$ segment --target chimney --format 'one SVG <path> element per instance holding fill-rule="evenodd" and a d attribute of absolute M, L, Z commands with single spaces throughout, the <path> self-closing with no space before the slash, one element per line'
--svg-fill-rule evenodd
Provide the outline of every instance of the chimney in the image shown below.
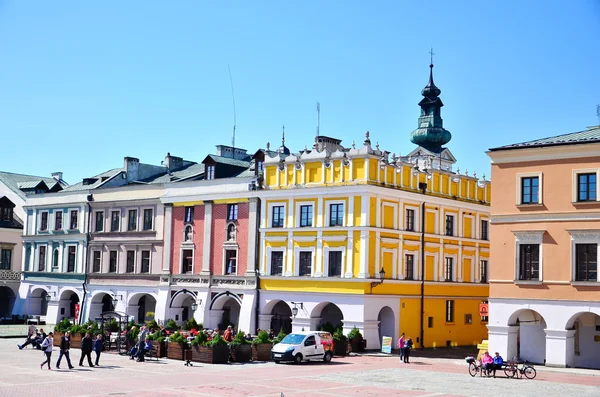
<path fill-rule="evenodd" d="M 246 159 L 247 155 L 247 150 L 224 145 L 217 145 L 216 148 L 217 148 L 216 155 L 221 157 L 242 160 Z"/>
<path fill-rule="evenodd" d="M 168 152 L 164 163 L 169 172 L 175 171 L 182 168 L 183 166 L 183 158 L 174 156 L 171 156 Z"/>
<path fill-rule="evenodd" d="M 139 179 L 138 177 L 139 171 L 139 159 L 131 157 L 125 157 L 124 160 L 124 169 L 126 173 L 126 179 L 128 183 L 132 181 L 135 181 Z"/>
<path fill-rule="evenodd" d="M 63 178 L 63 172 L 54 172 L 50 174 L 55 180 L 60 182 Z"/>

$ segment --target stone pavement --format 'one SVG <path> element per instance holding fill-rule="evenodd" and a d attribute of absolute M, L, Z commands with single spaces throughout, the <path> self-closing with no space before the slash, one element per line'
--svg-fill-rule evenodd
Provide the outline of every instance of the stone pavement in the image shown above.
<path fill-rule="evenodd" d="M 182 362 L 162 359 L 158 362 L 138 363 L 114 354 L 102 354 L 100 368 L 77 367 L 73 370 L 66 370 L 66 362 L 61 370 L 40 370 L 39 364 L 44 360 L 41 351 L 29 349 L 19 351 L 15 344 L 21 340 L 6 339 L 0 341 L 0 397 L 27 397 L 32 396 L 51 397 L 115 396 L 172 397 L 179 396 L 214 397 L 229 396 L 280 397 L 283 392 L 285 397 L 393 396 L 442 397 L 495 395 L 560 397 L 574 395 L 581 397 L 600 395 L 600 371 L 561 370 L 536 367 L 538 374 L 536 380 L 470 377 L 463 359 L 414 358 L 410 364 L 402 364 L 397 357 L 360 356 L 337 358 L 330 364 L 311 362 L 299 366 L 269 363 L 257 363 L 222 365 L 196 364 L 192 367 L 185 367 Z M 80 352 L 73 349 L 73 363 L 78 364 Z M 56 350 L 53 354 L 53 367 L 58 355 Z"/>

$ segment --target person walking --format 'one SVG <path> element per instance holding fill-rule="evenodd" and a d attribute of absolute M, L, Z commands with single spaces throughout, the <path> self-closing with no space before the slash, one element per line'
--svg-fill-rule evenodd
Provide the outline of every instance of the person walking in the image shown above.
<path fill-rule="evenodd" d="M 60 370 L 60 364 L 63 356 L 65 357 L 68 365 L 69 369 L 73 369 L 74 368 L 71 363 L 70 358 L 69 352 L 70 346 L 70 332 L 68 331 L 66 332 L 65 332 L 64 336 L 62 336 L 59 348 L 59 357 L 56 363 L 56 368 Z"/>
<path fill-rule="evenodd" d="M 413 345 L 412 339 L 409 337 L 407 337 L 404 342 L 404 346 L 403 353 L 404 363 L 409 363 L 410 351 L 412 349 Z"/>
<path fill-rule="evenodd" d="M 47 362 L 48 370 L 51 370 L 50 363 L 51 365 L 51 358 L 53 346 L 53 334 L 51 331 L 46 338 L 44 340 L 41 345 L 41 347 L 43 351 L 46 358 L 46 360 L 40 364 L 40 369 L 43 369 L 43 367 Z"/>
<path fill-rule="evenodd" d="M 89 333 L 86 333 L 84 337 L 81 342 L 81 355 L 79 363 L 79 367 L 83 366 L 83 361 L 86 356 L 87 360 L 90 367 L 95 367 L 92 363 L 91 357 L 91 353 L 93 349 L 93 342 Z"/>
<path fill-rule="evenodd" d="M 405 335 L 403 332 L 402 334 L 398 341 L 397 346 L 399 350 L 400 361 L 402 362 L 403 360 L 403 353 L 405 341 Z"/>
<path fill-rule="evenodd" d="M 93 348 L 96 354 L 95 365 L 95 366 L 99 366 L 99 360 L 101 353 L 103 349 L 103 339 L 102 334 L 97 334 L 97 338 L 94 342 L 94 344 Z"/>

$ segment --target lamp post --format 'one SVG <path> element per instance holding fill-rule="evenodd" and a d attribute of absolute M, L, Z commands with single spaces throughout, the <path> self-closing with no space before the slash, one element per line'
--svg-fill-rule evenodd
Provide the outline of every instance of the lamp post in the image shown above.
<path fill-rule="evenodd" d="M 371 287 L 371 292 L 372 294 L 372 289 L 377 286 L 382 284 L 384 282 L 385 276 L 385 272 L 383 268 L 384 267 L 382 267 L 378 274 L 378 280 L 373 282 L 372 281 L 370 285 Z"/>
<path fill-rule="evenodd" d="M 191 308 L 194 313 L 197 309 L 198 308 L 198 304 L 195 302 L 194 301 L 191 305 Z"/>
<path fill-rule="evenodd" d="M 295 306 L 292 309 L 292 314 L 294 318 L 297 316 L 298 312 L 298 306 L 297 308 L 298 304 L 302 310 L 303 308 L 303 303 L 301 302 L 290 302 Z"/>

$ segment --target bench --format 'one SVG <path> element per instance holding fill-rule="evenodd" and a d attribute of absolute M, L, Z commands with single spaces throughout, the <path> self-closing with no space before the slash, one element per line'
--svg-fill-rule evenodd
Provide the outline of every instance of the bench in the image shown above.
<path fill-rule="evenodd" d="M 149 350 L 146 350 L 144 354 L 144 358 L 147 359 L 158 361 L 158 354 L 157 350 L 155 346 L 151 346 L 153 347 Z"/>

